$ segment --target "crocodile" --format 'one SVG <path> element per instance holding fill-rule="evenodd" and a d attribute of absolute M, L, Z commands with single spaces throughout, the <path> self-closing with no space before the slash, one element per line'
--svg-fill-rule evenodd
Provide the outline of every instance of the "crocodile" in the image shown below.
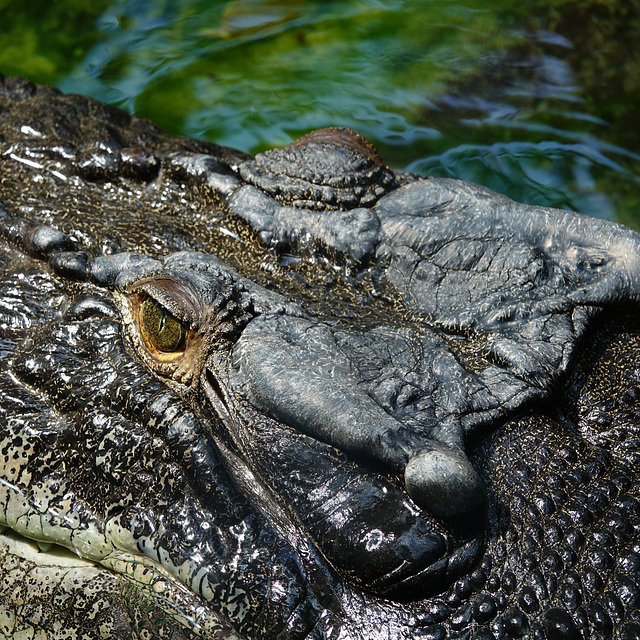
<path fill-rule="evenodd" d="M 391 170 L 362 136 L 347 129 L 324 129 L 255 156 L 201 140 L 170 136 L 151 122 L 108 105 L 18 78 L 0 76 L 0 567 L 0 638 L 425 639 L 557 639 L 640 638 L 640 427 L 640 235 L 622 225 L 570 212 L 520 204 L 478 185 Z"/>

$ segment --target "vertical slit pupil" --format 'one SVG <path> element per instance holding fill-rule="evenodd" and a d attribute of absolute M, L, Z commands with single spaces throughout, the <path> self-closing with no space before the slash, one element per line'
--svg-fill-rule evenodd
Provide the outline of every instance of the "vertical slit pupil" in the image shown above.
<path fill-rule="evenodd" d="M 167 353 L 178 351 L 184 348 L 185 337 L 186 333 L 184 325 L 153 298 L 147 297 L 142 303 L 140 309 L 140 325 L 145 335 L 153 347 L 159 351 Z"/>

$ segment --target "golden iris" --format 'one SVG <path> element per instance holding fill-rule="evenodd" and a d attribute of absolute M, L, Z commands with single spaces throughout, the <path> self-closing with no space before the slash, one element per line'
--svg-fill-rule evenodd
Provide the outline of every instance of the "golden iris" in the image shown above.
<path fill-rule="evenodd" d="M 141 302 L 139 316 L 140 326 L 145 337 L 152 346 L 160 352 L 170 353 L 184 350 L 186 332 L 183 324 L 153 299 L 148 297 Z"/>

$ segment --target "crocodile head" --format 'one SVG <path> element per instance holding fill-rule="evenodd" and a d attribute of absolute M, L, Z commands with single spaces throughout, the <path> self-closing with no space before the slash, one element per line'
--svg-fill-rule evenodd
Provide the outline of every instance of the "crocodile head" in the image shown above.
<path fill-rule="evenodd" d="M 581 637 L 631 636 L 638 631 L 638 501 L 636 401 L 640 350 L 638 321 L 640 237 L 622 226 L 565 212 L 522 205 L 470 184 L 393 173 L 359 134 L 335 129 L 315 132 L 288 147 L 253 157 L 202 142 L 169 138 L 150 124 L 94 102 L 14 79 L 1 80 L 0 229 L 3 241 L 0 306 L 2 325 L 0 484 L 3 562 L 4 635 L 57 628 L 60 635 L 127 637 L 310 638 Z"/>

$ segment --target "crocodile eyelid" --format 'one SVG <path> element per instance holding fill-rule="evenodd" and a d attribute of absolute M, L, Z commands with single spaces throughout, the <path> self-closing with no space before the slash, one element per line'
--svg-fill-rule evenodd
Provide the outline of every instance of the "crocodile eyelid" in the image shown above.
<path fill-rule="evenodd" d="M 168 311 L 173 316 L 196 331 L 201 325 L 202 308 L 197 296 L 188 285 L 174 278 L 165 276 L 161 277 L 154 276 L 134 283 L 129 288 L 130 294 L 145 294 L 154 300 Z"/>

